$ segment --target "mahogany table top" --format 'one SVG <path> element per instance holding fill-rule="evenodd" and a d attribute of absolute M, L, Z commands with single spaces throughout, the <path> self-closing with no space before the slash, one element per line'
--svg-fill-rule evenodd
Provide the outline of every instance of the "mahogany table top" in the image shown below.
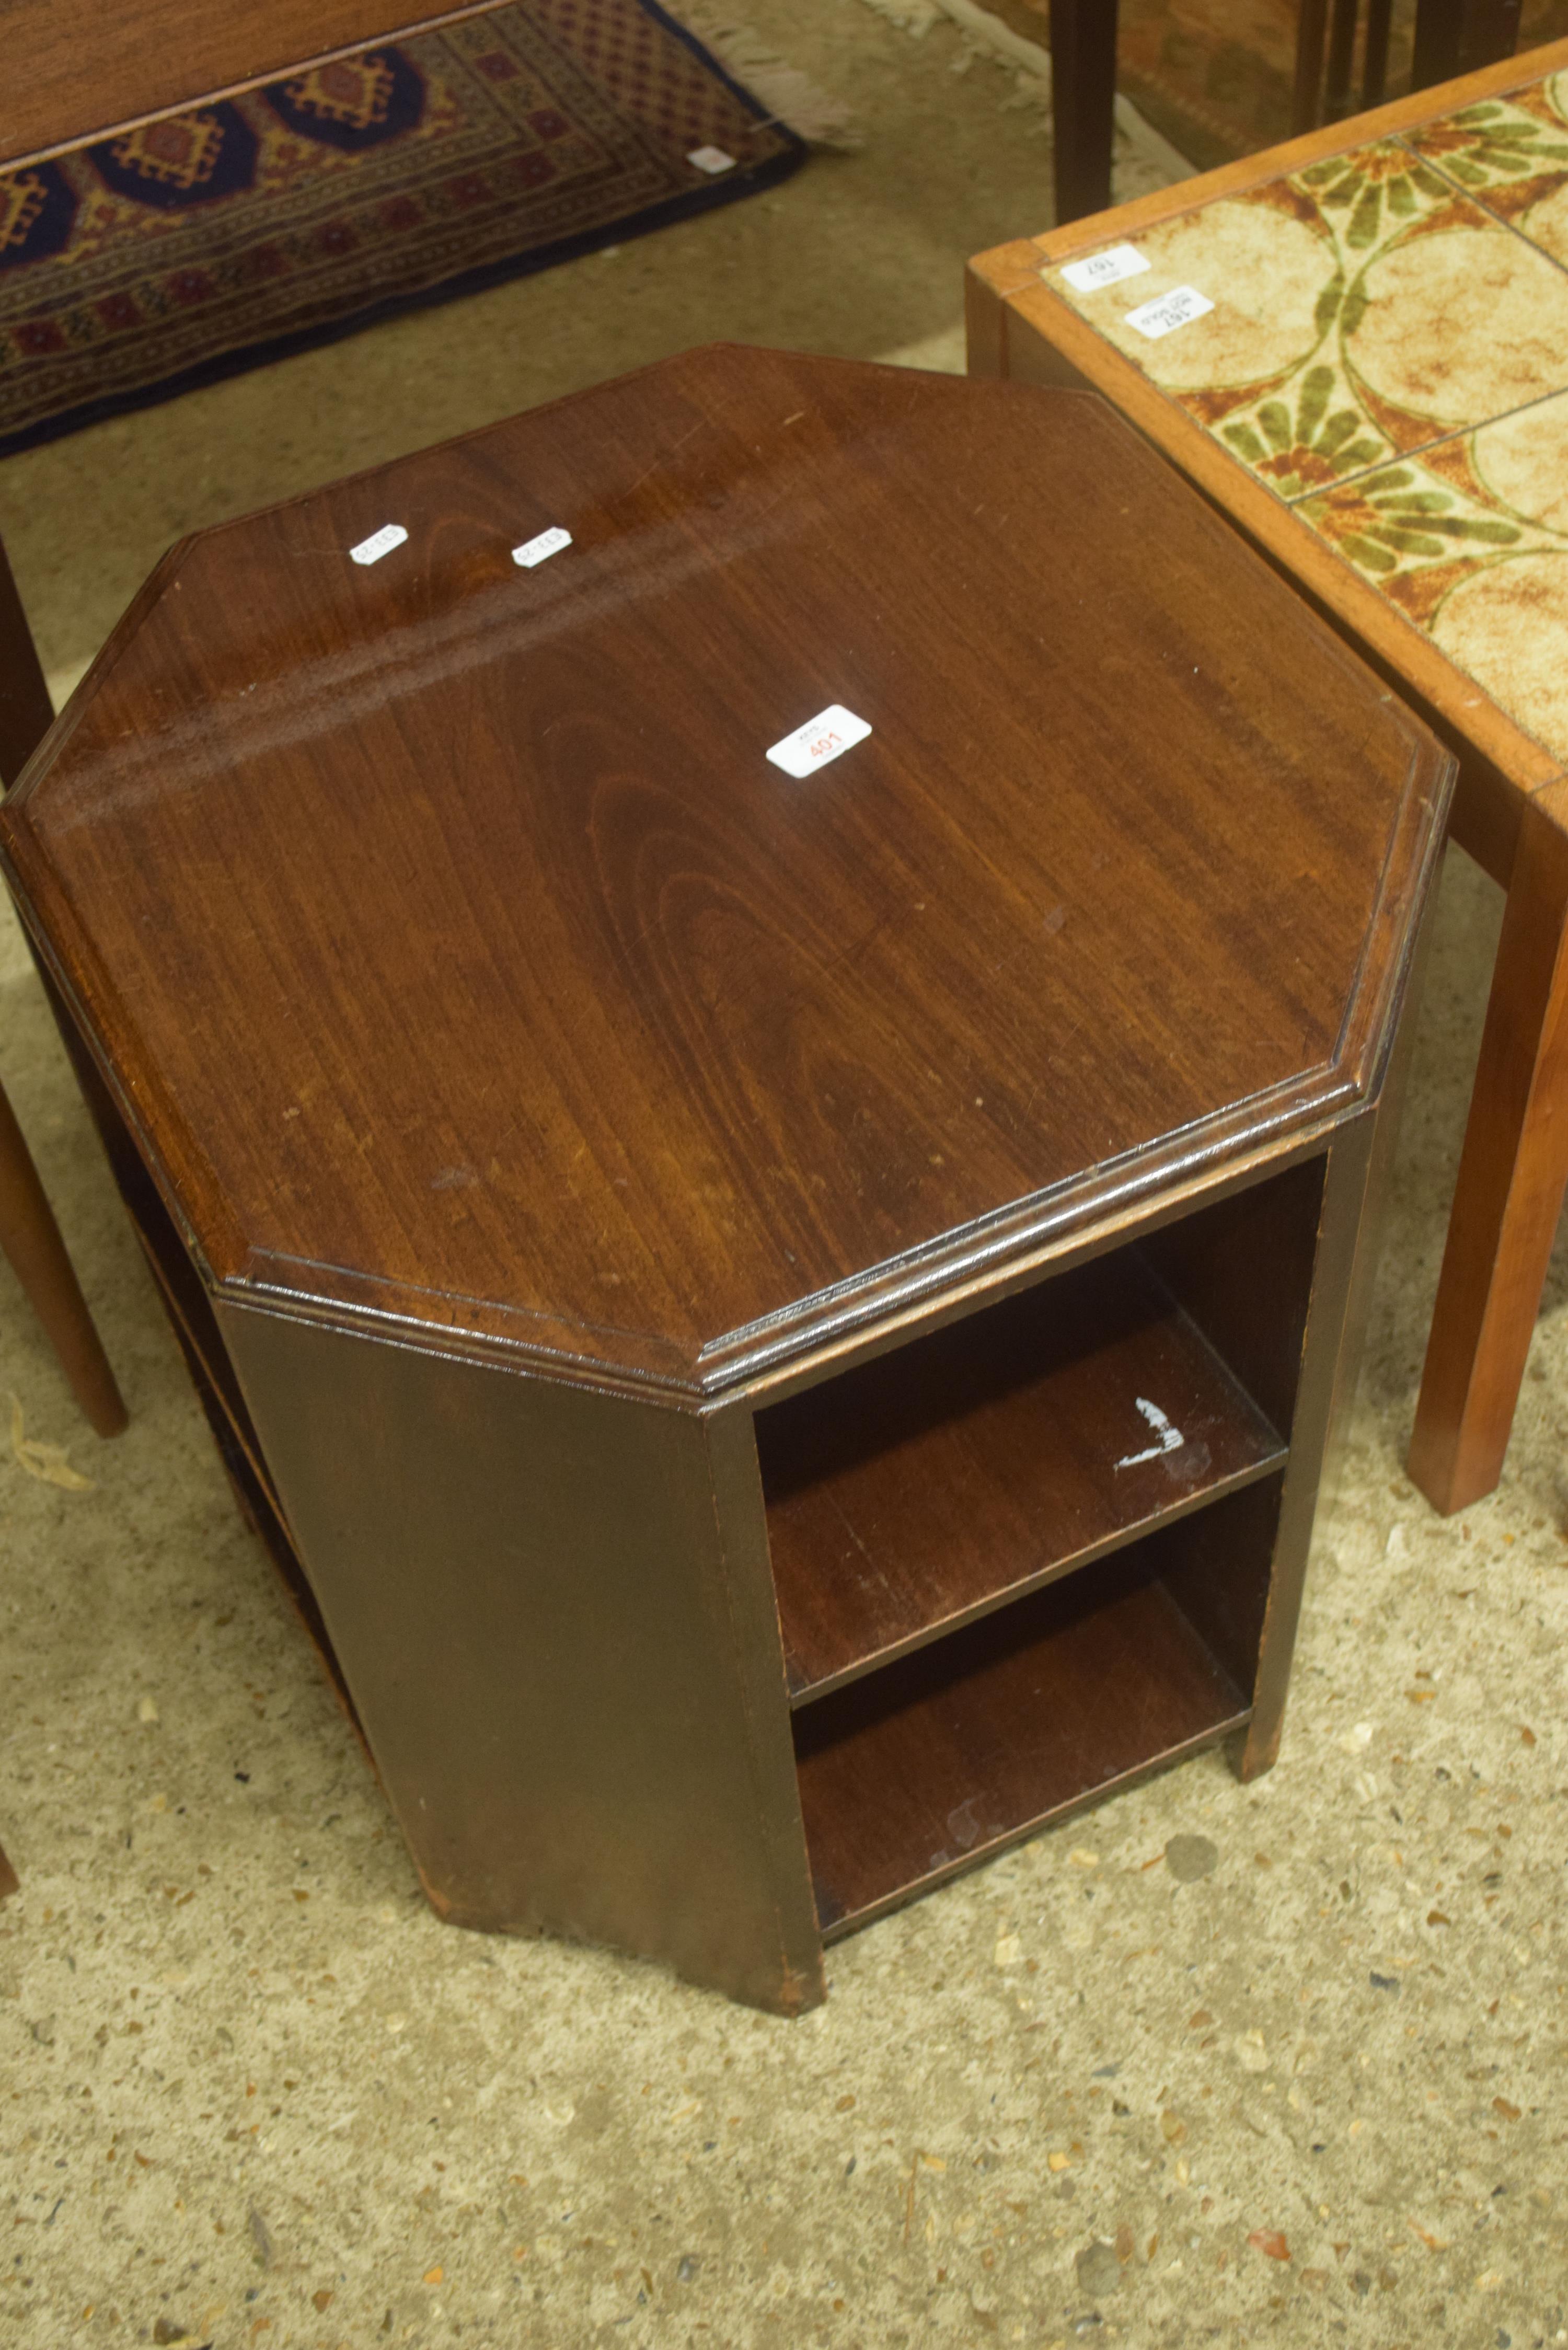
<path fill-rule="evenodd" d="M 709 1394 L 1104 1217 L 1190 1172 L 1331 1119 L 1372 1087 L 1447 769 L 1428 735 L 1180 479 L 1101 405 L 1078 395 L 719 347 L 697 352 L 186 541 L 165 558 L 0 814 L 8 868 L 185 1232 L 219 1291 L 423 1334 L 459 1333 L 575 1375 Z M 833 704 L 871 732 L 801 778 L 766 754 Z M 556 528 L 572 543 L 525 568 L 512 552 Z M 349 552 L 394 524 L 407 537 L 369 564 Z"/>

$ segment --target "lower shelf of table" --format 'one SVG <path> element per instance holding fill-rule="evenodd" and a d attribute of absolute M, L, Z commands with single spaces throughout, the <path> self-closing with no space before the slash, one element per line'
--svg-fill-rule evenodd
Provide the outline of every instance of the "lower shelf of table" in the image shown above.
<path fill-rule="evenodd" d="M 799 1783 L 820 1925 L 829 1939 L 855 1928 L 1063 1814 L 1244 1725 L 1251 1697 L 1220 1660 L 1182 1602 L 1191 1555 L 1168 1551 L 1167 1536 L 1090 1566 L 817 1701 L 794 1717 Z"/>

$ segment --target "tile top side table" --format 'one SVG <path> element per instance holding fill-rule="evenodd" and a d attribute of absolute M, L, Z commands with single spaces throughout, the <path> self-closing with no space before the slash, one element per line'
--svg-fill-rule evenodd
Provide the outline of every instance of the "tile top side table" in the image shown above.
<path fill-rule="evenodd" d="M 1290 590 L 1100 403 L 1030 389 L 722 348 L 681 359 L 186 542 L 157 572 L 0 813 L 5 867 L 46 962 L 121 1182 L 237 1485 L 335 1660 L 433 1903 L 463 1923 L 588 1936 L 783 2011 L 821 1997 L 823 1941 L 1162 1761 L 1234 1737 L 1244 1773 L 1272 1762 L 1380 1120 L 1452 763 Z"/>
<path fill-rule="evenodd" d="M 1455 1511 L 1490 1491 L 1499 1479 L 1568 1170 L 1568 43 L 1541 49 L 1056 233 L 995 249 L 971 265 L 971 369 L 1102 390 L 1397 682 L 1460 754 L 1454 835 L 1508 889 L 1508 902 L 1414 1430 L 1410 1472 L 1438 1510 Z"/>

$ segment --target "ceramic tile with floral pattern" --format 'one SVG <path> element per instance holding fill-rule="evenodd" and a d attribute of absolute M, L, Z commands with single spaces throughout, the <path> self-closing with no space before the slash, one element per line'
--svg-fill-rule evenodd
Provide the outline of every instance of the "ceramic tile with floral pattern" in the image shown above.
<path fill-rule="evenodd" d="M 1407 133 L 1406 142 L 1434 168 L 1559 261 L 1568 260 L 1568 77 L 1557 74 L 1505 99 L 1485 99 Z"/>
<path fill-rule="evenodd" d="M 1087 292 L 1074 289 L 1063 265 L 1047 265 L 1047 279 L 1102 334 L 1288 503 L 1568 386 L 1568 274 L 1401 140 L 1387 139 L 1153 225 L 1135 241 L 1144 269 Z M 1182 286 L 1195 289 L 1211 307 L 1152 339 L 1139 328 L 1138 313 Z"/>
<path fill-rule="evenodd" d="M 1116 277 L 1083 290 L 1085 254 L 1044 267 L 1045 278 L 1091 325 L 1274 493 L 1537 741 L 1568 764 L 1568 72 L 1154 224 L 1115 249 Z M 1140 332 L 1141 311 L 1163 332 Z"/>
<path fill-rule="evenodd" d="M 1300 515 L 1433 639 L 1450 660 L 1553 754 L 1568 762 L 1568 395 L 1567 391 L 1301 503 Z"/>

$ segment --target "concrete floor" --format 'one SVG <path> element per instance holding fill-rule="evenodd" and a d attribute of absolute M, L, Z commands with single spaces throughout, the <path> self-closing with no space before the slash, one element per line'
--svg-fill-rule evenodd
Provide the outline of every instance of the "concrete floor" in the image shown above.
<path fill-rule="evenodd" d="M 1517 2350 L 1568 2341 L 1564 1858 L 1568 1260 L 1555 1265 L 1503 1487 L 1459 1522 L 1434 1520 L 1400 1469 L 1498 918 L 1498 893 L 1456 854 L 1446 875 L 1387 1249 L 1340 1503 L 1317 1544 L 1282 1762 L 1245 1790 L 1210 1756 L 1100 1808 L 835 1950 L 829 2004 L 794 2026 L 759 2017 L 613 1956 L 450 1930 L 426 1909 L 376 1786 L 263 1555 L 242 1528 L 14 931 L 0 927 L 0 1072 L 35 1145 L 135 1414 L 123 1440 L 96 1445 L 0 1266 L 0 1403 L 92 1483 L 50 1483 L 0 1452 L 6 1714 L 0 1729 L 0 1831 L 25 1887 L 0 1913 L 0 2177 L 14 2209 L 0 2328 L 27 2345 L 176 2341 L 337 2350 L 388 2344 L 809 2345 L 1331 2342 Z M 866 148 L 820 158 L 777 195 L 77 438 L 0 466 L 0 515 L 53 672 L 79 669 L 169 536 L 710 336 L 736 336 L 868 355 L 910 346 L 953 364 L 963 255 L 1046 219 L 1041 114 L 1014 81 L 913 0 L 747 0 L 748 20 L 862 114 Z"/>

